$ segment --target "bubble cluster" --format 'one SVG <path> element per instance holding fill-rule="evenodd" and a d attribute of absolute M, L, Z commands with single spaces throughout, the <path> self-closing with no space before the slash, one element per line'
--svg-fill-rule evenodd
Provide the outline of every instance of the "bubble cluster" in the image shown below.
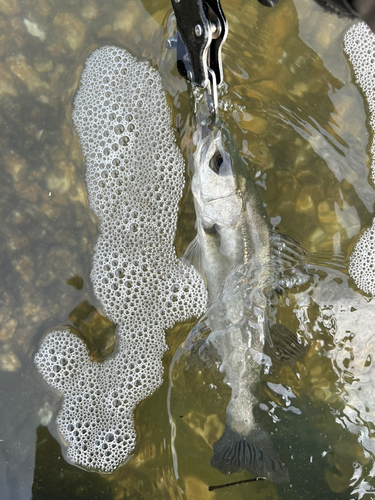
<path fill-rule="evenodd" d="M 365 292 L 375 295 L 375 218 L 372 227 L 367 230 L 362 234 L 355 247 L 350 257 L 349 264 L 349 273 L 354 280 L 357 286 Z"/>
<path fill-rule="evenodd" d="M 353 67 L 356 81 L 363 91 L 366 98 L 370 113 L 370 123 L 372 130 L 375 130 L 375 35 L 365 23 L 361 22 L 351 27 L 344 36 L 344 48 Z M 373 139 L 371 150 L 373 160 L 372 165 L 372 177 L 375 183 L 375 139 Z"/>
<path fill-rule="evenodd" d="M 164 330 L 189 317 L 200 315 L 205 309 L 207 298 L 204 283 L 195 268 L 178 259 L 173 245 L 177 221 L 178 205 L 184 185 L 184 164 L 170 125 L 170 113 L 159 73 L 146 62 L 140 62 L 124 50 L 114 47 L 104 47 L 95 51 L 87 60 L 74 105 L 73 119 L 86 160 L 86 179 L 90 206 L 99 218 L 101 231 L 95 249 L 91 276 L 95 292 L 102 304 L 105 313 L 117 326 L 118 340 L 115 353 L 100 363 L 90 360 L 87 349 L 82 341 L 68 330 L 52 332 L 45 337 L 34 361 L 47 382 L 63 394 L 63 405 L 57 420 L 59 430 L 67 445 L 67 456 L 73 462 L 87 468 L 110 472 L 125 460 L 134 447 L 135 439 L 133 412 L 136 405 L 160 385 L 162 378 L 162 356 L 166 349 Z"/>
<path fill-rule="evenodd" d="M 375 36 L 367 25 L 362 22 L 351 27 L 347 32 L 344 39 L 344 46 L 354 70 L 356 81 L 363 91 L 366 98 L 370 113 L 370 125 L 373 131 L 375 130 Z M 371 229 L 364 232 L 358 241 L 350 257 L 349 266 L 349 273 L 353 278 L 358 287 L 364 291 L 375 295 L 375 218 Z M 372 162 L 372 178 L 375 183 L 375 135 L 371 146 Z"/>

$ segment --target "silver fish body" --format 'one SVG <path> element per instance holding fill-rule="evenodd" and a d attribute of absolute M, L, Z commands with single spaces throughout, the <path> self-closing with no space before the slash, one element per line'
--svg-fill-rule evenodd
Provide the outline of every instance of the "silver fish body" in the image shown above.
<path fill-rule="evenodd" d="M 192 185 L 196 216 L 197 236 L 187 252 L 187 256 L 205 277 L 209 295 L 209 307 L 204 319 L 205 329 L 210 332 L 200 347 L 200 352 L 214 349 L 221 362 L 219 370 L 225 374 L 224 382 L 231 386 L 231 399 L 226 412 L 226 426 L 223 436 L 215 443 L 212 465 L 226 474 L 248 468 L 254 475 L 266 477 L 274 482 L 288 482 L 288 472 L 279 457 L 268 434 L 257 426 L 252 411 L 257 402 L 254 396 L 254 387 L 259 381 L 265 357 L 264 346 L 269 334 L 269 324 L 267 316 L 267 299 L 264 290 L 275 278 L 272 256 L 272 230 L 259 192 L 245 165 L 229 132 L 222 123 L 211 123 L 203 120 L 194 135 L 196 147 Z"/>
<path fill-rule="evenodd" d="M 242 264 L 246 264 L 251 260 L 259 265 L 259 276 L 264 278 L 270 259 L 270 225 L 258 189 L 248 173 L 245 165 L 239 156 L 236 146 L 224 124 L 207 126 L 196 132 L 195 138 L 198 142 L 194 158 L 195 169 L 192 184 L 192 189 L 197 219 L 198 240 L 211 303 L 217 299 L 222 291 L 227 276 Z"/>

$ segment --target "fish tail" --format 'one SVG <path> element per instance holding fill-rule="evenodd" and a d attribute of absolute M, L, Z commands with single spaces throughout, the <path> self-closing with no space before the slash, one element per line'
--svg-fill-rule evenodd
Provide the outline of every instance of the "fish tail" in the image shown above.
<path fill-rule="evenodd" d="M 286 467 L 281 460 L 276 450 L 268 433 L 258 427 L 251 430 L 249 434 L 245 436 L 233 430 L 227 425 L 226 425 L 223 435 L 213 446 L 214 455 L 211 460 L 211 465 L 223 473 L 226 474 L 237 472 L 247 469 L 256 477 L 264 477 L 274 483 L 280 483 L 289 482 L 289 475 Z"/>

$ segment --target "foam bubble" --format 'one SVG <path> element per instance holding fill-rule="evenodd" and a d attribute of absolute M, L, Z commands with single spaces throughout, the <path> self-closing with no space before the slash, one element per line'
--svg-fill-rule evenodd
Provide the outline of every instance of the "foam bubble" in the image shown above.
<path fill-rule="evenodd" d="M 347 32 L 344 38 L 344 48 L 353 67 L 356 81 L 363 91 L 366 98 L 370 113 L 370 123 L 372 130 L 375 130 L 375 35 L 365 23 L 361 22 L 351 27 Z M 372 143 L 371 151 L 373 160 L 371 165 L 373 182 L 375 182 L 375 137 Z"/>
<path fill-rule="evenodd" d="M 178 321 L 202 314 L 206 306 L 207 298 L 204 283 L 195 268 L 178 259 L 173 245 L 177 221 L 178 205 L 184 185 L 184 161 L 175 141 L 170 124 L 170 113 L 159 73 L 146 62 L 140 62 L 124 50 L 114 47 L 102 47 L 91 54 L 82 74 L 80 87 L 75 99 L 73 117 L 86 161 L 86 178 L 90 206 L 99 218 L 101 233 L 96 244 L 91 277 L 95 293 L 100 300 L 106 315 L 117 325 L 118 342 L 115 353 L 100 363 L 90 360 L 85 344 L 68 330 L 50 332 L 43 341 L 35 358 L 36 365 L 47 382 L 63 394 L 63 405 L 57 419 L 58 428 L 67 445 L 67 456 L 73 462 L 87 468 L 110 472 L 125 460 L 135 445 L 133 414 L 135 406 L 157 388 L 162 380 L 162 356 L 166 349 L 164 330 Z"/>
<path fill-rule="evenodd" d="M 356 81 L 363 91 L 366 98 L 370 113 L 370 125 L 373 131 L 375 130 L 375 36 L 370 29 L 365 23 L 358 23 L 350 28 L 346 34 L 344 40 L 344 47 L 347 54 L 353 67 Z M 350 257 L 349 264 L 349 272 L 358 287 L 364 291 L 375 295 L 375 220 L 374 218 L 373 226 L 362 234 L 355 247 Z M 372 162 L 371 168 L 373 181 L 375 182 L 375 138 L 374 136 L 371 148 Z"/>
<path fill-rule="evenodd" d="M 354 280 L 357 286 L 365 292 L 375 295 L 375 218 L 372 227 L 364 232 L 359 239 L 350 257 L 349 264 L 349 273 Z"/>

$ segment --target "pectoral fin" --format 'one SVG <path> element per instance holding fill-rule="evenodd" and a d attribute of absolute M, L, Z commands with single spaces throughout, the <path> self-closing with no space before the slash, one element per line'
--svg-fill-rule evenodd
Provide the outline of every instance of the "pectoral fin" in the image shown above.
<path fill-rule="evenodd" d="M 292 288 L 303 284 L 310 280 L 316 271 L 316 267 L 327 267 L 339 270 L 346 269 L 346 262 L 345 257 L 342 253 L 338 253 L 331 251 L 319 252 L 319 256 L 304 249 L 298 242 L 291 238 L 276 231 L 272 231 L 270 240 L 271 244 L 271 254 L 274 266 L 279 271 L 279 278 L 273 286 L 278 285 L 282 288 Z"/>
<path fill-rule="evenodd" d="M 279 271 L 280 275 L 277 284 L 284 288 L 292 288 L 305 283 L 310 279 L 311 273 L 309 270 L 309 262 L 311 258 L 311 254 L 301 247 L 299 243 L 287 236 L 278 233 L 274 231 L 271 236 L 271 253 L 275 268 Z"/>
<path fill-rule="evenodd" d="M 196 236 L 189 245 L 184 254 L 183 259 L 191 263 L 198 272 L 200 273 L 203 278 L 205 278 L 205 273 L 203 263 L 201 247 L 199 243 L 198 236 Z"/>
<path fill-rule="evenodd" d="M 303 358 L 307 352 L 308 347 L 300 343 L 295 335 L 286 327 L 280 324 L 275 324 L 270 327 L 270 335 L 271 343 L 265 344 L 265 352 L 271 359 L 274 366 L 284 365 L 291 365 Z"/>
<path fill-rule="evenodd" d="M 310 254 L 296 241 L 290 237 L 277 232 L 278 231 L 272 231 L 271 238 L 272 249 L 273 253 L 284 259 L 287 262 L 296 263 L 300 263 L 301 259 L 302 259 Z"/>

